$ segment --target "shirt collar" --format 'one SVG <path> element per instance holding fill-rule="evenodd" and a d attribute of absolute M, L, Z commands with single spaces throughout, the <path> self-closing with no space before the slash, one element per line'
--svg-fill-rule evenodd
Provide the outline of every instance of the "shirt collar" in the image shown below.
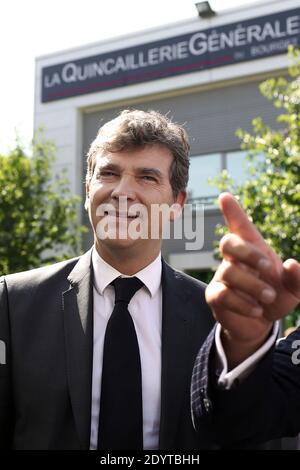
<path fill-rule="evenodd" d="M 92 251 L 92 261 L 94 276 L 94 285 L 99 294 L 103 295 L 105 288 L 111 284 L 118 276 L 127 277 L 131 277 L 123 274 L 110 265 L 102 258 L 94 247 Z M 142 281 L 147 288 L 152 298 L 159 289 L 161 282 L 162 265 L 161 262 L 161 252 L 155 259 L 155 260 L 134 275 Z"/>

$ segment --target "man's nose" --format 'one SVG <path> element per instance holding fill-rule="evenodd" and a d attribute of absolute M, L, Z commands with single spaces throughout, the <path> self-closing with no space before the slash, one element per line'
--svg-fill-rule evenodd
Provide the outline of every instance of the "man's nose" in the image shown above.
<path fill-rule="evenodd" d="M 136 191 L 134 178 L 128 175 L 123 175 L 119 180 L 112 192 L 112 198 L 117 199 L 121 197 L 125 197 L 128 199 L 135 200 L 136 198 Z"/>

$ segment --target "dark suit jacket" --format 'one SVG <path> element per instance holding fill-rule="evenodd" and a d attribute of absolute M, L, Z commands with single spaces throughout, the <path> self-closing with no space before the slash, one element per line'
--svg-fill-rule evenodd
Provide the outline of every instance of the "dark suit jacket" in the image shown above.
<path fill-rule="evenodd" d="M 91 251 L 79 258 L 26 272 L 7 276 L 0 281 L 0 339 L 6 343 L 6 363 L 0 366 L 0 447 L 18 449 L 88 449 L 90 441 L 93 334 L 93 301 Z M 160 449 L 188 449 L 209 448 L 210 444 L 204 432 L 196 433 L 193 428 L 190 410 L 190 381 L 196 353 L 212 327 L 212 317 L 204 297 L 204 284 L 184 274 L 175 271 L 163 261 L 162 280 L 163 303 L 162 338 L 162 360 Z"/>
<path fill-rule="evenodd" d="M 192 406 L 195 423 L 203 433 L 203 426 L 212 440 L 223 447 L 238 448 L 254 448 L 258 445 L 270 440 L 288 436 L 296 436 L 300 431 L 300 327 L 296 331 L 280 342 L 268 352 L 247 378 L 235 384 L 231 390 L 223 390 L 217 386 L 217 380 L 214 363 L 214 329 L 210 334 L 197 355 L 192 380 Z M 296 440 L 286 441 L 286 448 L 297 448 Z M 204 394 L 210 406 L 204 408 L 202 398 Z M 272 448 L 272 442 L 262 448 Z"/>

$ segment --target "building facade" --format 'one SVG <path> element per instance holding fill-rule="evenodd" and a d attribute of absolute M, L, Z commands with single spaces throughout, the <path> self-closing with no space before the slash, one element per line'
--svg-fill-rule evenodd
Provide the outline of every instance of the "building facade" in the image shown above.
<path fill-rule="evenodd" d="M 221 169 L 228 169 L 231 175 L 240 181 L 245 178 L 244 153 L 240 151 L 240 142 L 235 133 L 237 128 L 251 130 L 251 120 L 259 115 L 270 125 L 275 127 L 277 111 L 259 92 L 258 86 L 264 79 L 286 74 L 288 63 L 286 52 L 289 44 L 300 45 L 300 8 L 298 0 L 275 0 L 262 3 L 253 3 L 246 7 L 220 12 L 206 19 L 196 16 L 190 20 L 41 57 L 36 60 L 35 101 L 35 128 L 44 127 L 46 135 L 57 144 L 58 156 L 55 170 L 67 169 L 72 191 L 84 197 L 85 155 L 100 126 L 117 115 L 124 108 L 154 109 L 166 114 L 185 127 L 190 137 L 191 151 L 190 183 L 188 189 L 190 202 L 204 203 L 205 208 L 203 242 L 201 249 L 186 250 L 186 239 L 164 240 L 163 255 L 175 267 L 182 270 L 196 272 L 206 271 L 217 264 L 213 256 L 214 227 L 222 220 L 214 201 L 218 191 L 207 183 L 207 179 L 216 176 Z M 85 249 L 91 244 L 91 233 L 84 240 Z M 87 221 L 86 214 L 82 212 L 82 221 Z"/>

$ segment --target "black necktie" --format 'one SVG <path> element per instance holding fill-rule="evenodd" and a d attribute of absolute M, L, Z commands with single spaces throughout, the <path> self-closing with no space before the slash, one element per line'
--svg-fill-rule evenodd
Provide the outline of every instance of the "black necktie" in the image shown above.
<path fill-rule="evenodd" d="M 141 369 L 138 343 L 133 321 L 127 307 L 132 297 L 144 284 L 138 279 L 134 278 L 117 278 L 113 283 L 115 290 L 115 306 L 107 325 L 104 342 L 104 348 L 101 393 L 98 440 L 98 449 L 109 450 L 143 450 L 142 398 Z"/>

